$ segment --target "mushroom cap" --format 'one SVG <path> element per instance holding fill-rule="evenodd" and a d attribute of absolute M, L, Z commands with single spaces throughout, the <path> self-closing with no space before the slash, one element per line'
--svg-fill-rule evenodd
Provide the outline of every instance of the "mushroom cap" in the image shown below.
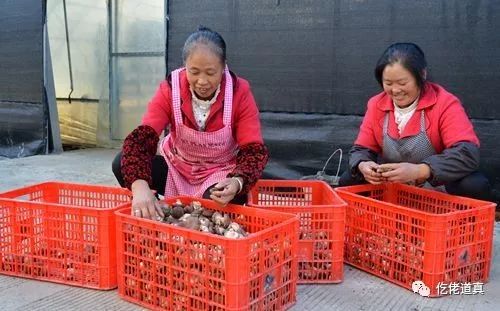
<path fill-rule="evenodd" d="M 237 232 L 233 230 L 226 230 L 224 234 L 224 237 L 228 238 L 237 239 L 241 237 L 241 235 Z"/>
<path fill-rule="evenodd" d="M 215 227 L 214 225 L 214 232 L 219 235 L 224 235 L 225 231 L 226 231 L 225 228 L 221 227 L 223 226 L 216 225 Z"/>
<path fill-rule="evenodd" d="M 215 211 L 211 210 L 204 208 L 206 209 L 203 209 L 202 215 L 208 218 L 211 218 L 213 216 L 214 212 Z"/>
<path fill-rule="evenodd" d="M 193 206 L 191 205 L 188 205 L 184 206 L 184 212 L 189 214 L 193 212 L 194 210 Z"/>
<path fill-rule="evenodd" d="M 177 219 L 181 218 L 184 214 L 184 208 L 180 206 L 176 205 L 178 206 L 174 206 L 171 212 L 171 216 Z"/>
<path fill-rule="evenodd" d="M 184 225 L 182 225 L 186 228 L 194 230 L 199 230 L 200 228 L 200 223 L 198 218 L 196 217 L 189 216 L 189 218 L 188 216 L 184 222 L 183 221 Z"/>
<path fill-rule="evenodd" d="M 195 210 L 197 209 L 201 209 L 202 208 L 202 204 L 198 201 L 193 201 L 192 200 L 191 205 Z"/>

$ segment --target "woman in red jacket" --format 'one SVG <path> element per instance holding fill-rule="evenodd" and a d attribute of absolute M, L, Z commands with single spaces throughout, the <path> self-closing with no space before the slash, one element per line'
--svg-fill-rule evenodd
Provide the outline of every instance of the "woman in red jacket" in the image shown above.
<path fill-rule="evenodd" d="M 267 162 L 268 154 L 261 135 L 259 113 L 248 82 L 229 71 L 226 62 L 226 46 L 222 37 L 216 32 L 204 27 L 200 28 L 189 36 L 184 45 L 182 53 L 184 67 L 174 71 L 160 85 L 156 93 L 150 102 L 140 125 L 128 135 L 124 142 L 123 149 L 113 161 L 113 171 L 120 184 L 131 189 L 133 193 L 132 211 L 134 215 L 152 219 L 158 216 L 163 216 L 152 190 L 166 197 L 181 195 L 210 198 L 221 204 L 245 202 L 247 192 L 260 176 Z M 168 134 L 163 140 L 159 141 L 160 134 L 168 128 Z"/>
<path fill-rule="evenodd" d="M 479 141 L 460 101 L 453 95 L 437 84 L 427 81 L 427 65 L 423 51 L 414 43 L 395 43 L 387 48 L 376 65 L 375 76 L 384 91 L 369 100 L 364 118 L 357 138 L 349 153 L 349 171 L 342 176 L 340 184 L 345 185 L 367 182 L 374 184 L 385 182 L 397 182 L 421 185 L 427 182 L 433 186 L 444 185 L 448 193 L 484 199 L 489 199 L 490 187 L 487 178 L 477 171 L 479 166 Z"/>

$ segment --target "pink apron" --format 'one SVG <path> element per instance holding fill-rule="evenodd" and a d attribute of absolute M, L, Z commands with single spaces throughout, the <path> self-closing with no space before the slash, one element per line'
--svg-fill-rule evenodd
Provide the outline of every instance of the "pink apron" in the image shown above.
<path fill-rule="evenodd" d="M 170 134 L 163 139 L 160 144 L 160 152 L 164 157 L 168 166 L 168 171 L 165 192 L 165 198 L 182 195 L 201 197 L 208 187 L 226 178 L 227 174 L 233 171 L 236 166 L 236 157 L 238 146 L 233 138 L 231 124 L 233 88 L 232 79 L 226 65 L 224 74 L 226 78 L 223 114 L 223 127 L 215 132 L 202 132 L 188 127 L 183 124 L 181 109 L 179 73 L 185 68 L 178 69 L 172 72 L 172 105 L 175 119 L 176 139 Z"/>

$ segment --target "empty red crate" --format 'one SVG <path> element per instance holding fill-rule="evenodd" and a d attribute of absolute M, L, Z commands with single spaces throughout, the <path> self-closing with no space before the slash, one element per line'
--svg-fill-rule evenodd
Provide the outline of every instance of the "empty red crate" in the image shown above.
<path fill-rule="evenodd" d="M 348 205 L 346 219 L 345 262 L 404 287 L 411 289 L 413 281 L 421 281 L 430 288 L 430 297 L 441 295 L 438 289 L 439 284 L 487 282 L 491 263 L 495 203 L 454 196 L 444 193 L 396 183 L 389 183 L 377 185 L 372 184 L 335 188 Z"/>
<path fill-rule="evenodd" d="M 213 201 L 181 196 L 165 200 L 171 204 L 178 199 L 186 205 L 195 200 L 201 202 L 204 208 L 226 213 L 250 233 L 247 237 L 239 239 L 229 239 L 218 235 L 191 230 L 156 221 L 139 218 L 130 215 L 130 208 L 121 209 L 116 212 L 117 218 L 118 285 L 120 296 L 126 300 L 142 305 L 150 309 L 185 310 L 282 310 L 294 304 L 296 300 L 296 274 L 297 264 L 295 256 L 297 241 L 298 220 L 294 215 L 274 212 L 263 213 L 262 210 L 234 205 L 221 206 Z"/>
<path fill-rule="evenodd" d="M 337 283 L 343 281 L 343 262 L 345 214 L 346 203 L 337 195 L 329 185 L 322 181 L 288 180 L 259 180 L 249 194 L 248 204 L 259 208 L 296 214 L 300 219 L 298 255 L 298 283 Z"/>
<path fill-rule="evenodd" d="M 55 282 L 97 289 L 111 289 L 117 287 L 116 270 L 116 234 L 114 211 L 130 202 L 130 193 L 127 189 L 112 187 L 54 182 L 46 182 L 0 194 L 0 273 L 15 276 Z"/>

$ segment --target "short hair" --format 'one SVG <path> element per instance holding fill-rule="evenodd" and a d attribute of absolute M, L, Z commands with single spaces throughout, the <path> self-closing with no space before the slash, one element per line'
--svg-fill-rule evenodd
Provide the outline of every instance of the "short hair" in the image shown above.
<path fill-rule="evenodd" d="M 423 90 L 426 82 L 425 71 L 427 67 L 427 64 L 424 53 L 420 47 L 414 43 L 394 43 L 387 48 L 379 59 L 377 63 L 374 71 L 376 79 L 383 88 L 383 72 L 387 65 L 391 65 L 399 62 L 403 67 L 409 71 L 415 79 L 418 87 Z"/>
<path fill-rule="evenodd" d="M 182 57 L 184 64 L 190 55 L 195 47 L 199 44 L 204 44 L 212 50 L 220 59 L 221 63 L 225 64 L 226 60 L 226 44 L 224 40 L 221 35 L 217 32 L 210 29 L 204 26 L 199 26 L 197 30 L 189 35 L 184 44 L 182 51 Z"/>

